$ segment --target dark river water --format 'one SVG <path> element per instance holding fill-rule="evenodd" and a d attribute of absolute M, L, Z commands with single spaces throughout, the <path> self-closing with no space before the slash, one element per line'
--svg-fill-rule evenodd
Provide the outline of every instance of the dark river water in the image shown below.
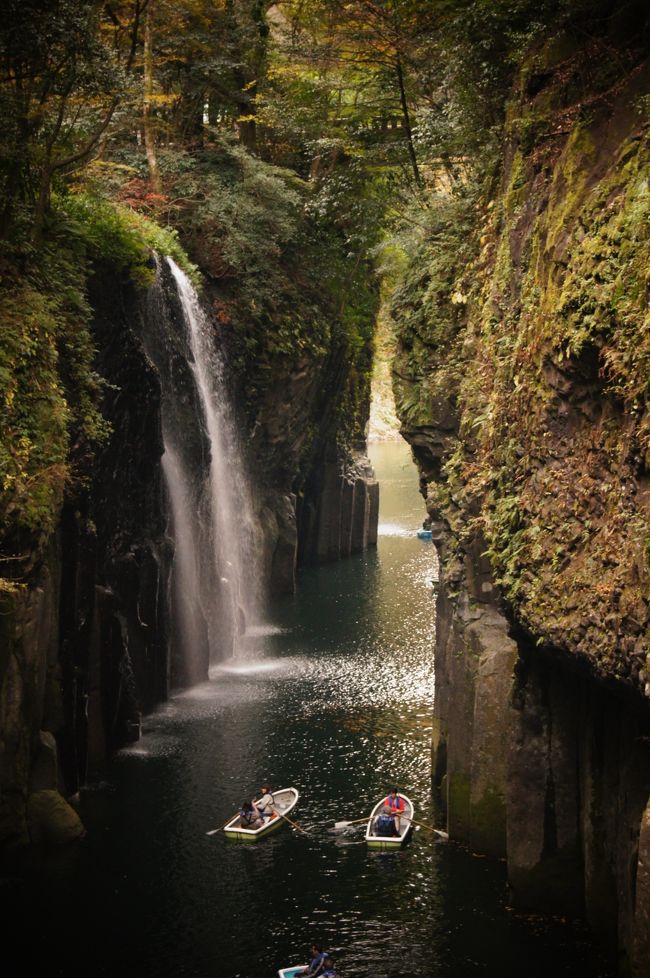
<path fill-rule="evenodd" d="M 417 819 L 434 826 L 442 823 L 430 783 L 430 742 L 433 678 L 435 550 L 415 536 L 424 512 L 408 450 L 402 443 L 376 446 L 372 453 L 381 483 L 379 548 L 339 564 L 302 571 L 297 596 L 279 601 L 268 615 L 272 624 L 251 639 L 248 659 L 216 668 L 209 682 L 178 696 L 145 722 L 143 740 L 114 759 L 104 781 L 85 792 L 80 805 L 88 834 L 80 844 L 45 858 L 40 854 L 2 878 L 4 963 L 14 947 L 19 963 L 2 974 L 30 978 L 76 976 L 135 978 L 273 978 L 280 967 L 302 963 L 313 940 L 335 950 L 342 978 L 594 978 L 608 974 L 578 924 L 519 917 L 509 909 L 504 865 L 469 853 L 421 828 L 401 852 L 368 852 L 361 827 L 335 831 L 334 821 L 361 818 L 394 782 L 414 801 Z M 277 788 L 295 785 L 301 796 L 292 816 L 308 835 L 286 826 L 252 846 L 207 831 L 223 824 L 246 797 L 254 796 L 265 777 Z"/>

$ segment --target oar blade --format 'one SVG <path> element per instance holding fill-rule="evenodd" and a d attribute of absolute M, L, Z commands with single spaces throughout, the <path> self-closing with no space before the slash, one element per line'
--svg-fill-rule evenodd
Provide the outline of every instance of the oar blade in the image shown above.
<path fill-rule="evenodd" d="M 368 820 L 367 816 L 360 819 L 335 822 L 334 829 L 344 828 L 362 823 L 366 823 Z"/>

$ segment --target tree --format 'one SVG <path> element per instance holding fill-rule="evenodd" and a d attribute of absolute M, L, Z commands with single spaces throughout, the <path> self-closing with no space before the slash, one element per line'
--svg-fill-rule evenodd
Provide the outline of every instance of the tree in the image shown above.
<path fill-rule="evenodd" d="M 21 207 L 26 205 L 32 212 L 33 235 L 39 236 L 48 204 L 52 181 L 69 173 L 89 159 L 109 125 L 119 101 L 120 71 L 113 53 L 103 43 L 98 30 L 101 5 L 98 1 L 81 4 L 75 0 L 9 0 L 9 9 L 0 27 L 0 110 L 2 117 L 0 160 L 0 230 L 7 235 Z"/>

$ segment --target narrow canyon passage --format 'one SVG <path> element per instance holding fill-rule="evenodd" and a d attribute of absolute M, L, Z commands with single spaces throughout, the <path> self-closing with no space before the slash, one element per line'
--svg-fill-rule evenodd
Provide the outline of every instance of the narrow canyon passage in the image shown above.
<path fill-rule="evenodd" d="M 269 628 L 253 630 L 245 656 L 213 669 L 210 681 L 177 696 L 146 721 L 142 741 L 116 755 L 104 780 L 83 792 L 82 811 L 88 834 L 80 844 L 15 865 L 2 885 L 4 933 L 16 935 L 16 974 L 137 978 L 273 976 L 279 967 L 302 961 L 312 940 L 340 950 L 337 959 L 344 978 L 468 978 L 472 976 L 597 978 L 609 974 L 580 928 L 564 922 L 530 921 L 508 911 L 504 864 L 477 858 L 421 829 L 401 853 L 369 853 L 360 827 L 334 832 L 334 821 L 359 818 L 394 781 L 414 802 L 419 821 L 442 825 L 430 788 L 430 741 L 433 683 L 435 549 L 415 536 L 423 511 L 408 447 L 400 442 L 373 446 L 371 454 L 382 487 L 378 549 L 335 564 L 302 571 L 297 596 L 276 601 Z M 302 794 L 293 815 L 308 836 L 286 828 L 250 847 L 205 832 L 220 825 L 267 776 L 277 788 L 293 784 Z M 25 944 L 19 922 L 29 919 L 32 940 Z"/>

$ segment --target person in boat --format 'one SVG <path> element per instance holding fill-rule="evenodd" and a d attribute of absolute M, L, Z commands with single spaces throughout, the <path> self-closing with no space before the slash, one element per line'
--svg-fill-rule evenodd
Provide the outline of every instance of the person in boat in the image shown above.
<path fill-rule="evenodd" d="M 327 956 L 324 960 L 323 965 L 324 969 L 321 974 L 321 978 L 341 978 L 341 977 L 334 965 L 331 957 Z"/>
<path fill-rule="evenodd" d="M 263 825 L 263 819 L 253 802 L 249 800 L 245 800 L 242 804 L 239 814 L 240 827 L 250 829 L 257 829 Z"/>
<path fill-rule="evenodd" d="M 389 808 L 393 816 L 396 830 L 396 834 L 400 834 L 400 821 L 401 813 L 405 813 L 405 804 L 404 800 L 399 793 L 397 787 L 392 787 L 388 795 L 384 801 L 384 804 L 389 806 Z"/>
<path fill-rule="evenodd" d="M 312 958 L 309 965 L 301 971 L 297 972 L 297 976 L 304 976 L 304 978 L 315 978 L 315 976 L 322 976 L 325 966 L 325 962 L 329 957 L 328 952 L 324 951 L 319 945 L 311 945 L 311 952 Z"/>
<path fill-rule="evenodd" d="M 273 809 L 274 805 L 274 801 L 269 782 L 264 782 L 261 787 L 261 796 L 254 803 L 256 809 L 260 817 L 264 819 L 270 819 L 274 813 Z"/>
<path fill-rule="evenodd" d="M 379 836 L 392 837 L 399 835 L 395 823 L 395 817 L 388 803 L 384 803 L 382 812 L 377 816 L 375 824 L 375 834 Z"/>

